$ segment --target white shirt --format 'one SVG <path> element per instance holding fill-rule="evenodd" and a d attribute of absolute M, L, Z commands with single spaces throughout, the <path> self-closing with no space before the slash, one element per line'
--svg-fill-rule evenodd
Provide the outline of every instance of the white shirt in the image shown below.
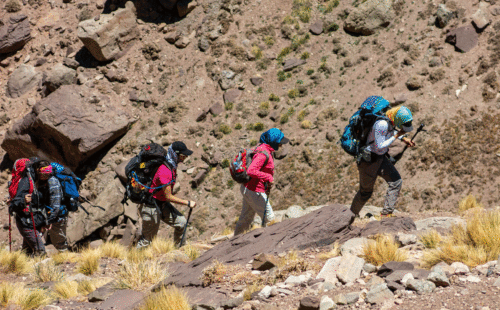
<path fill-rule="evenodd" d="M 389 146 L 396 140 L 395 136 L 396 132 L 391 124 L 389 124 L 385 119 L 376 121 L 369 134 L 367 141 L 367 150 L 368 150 L 379 155 L 383 155 L 387 153 Z"/>

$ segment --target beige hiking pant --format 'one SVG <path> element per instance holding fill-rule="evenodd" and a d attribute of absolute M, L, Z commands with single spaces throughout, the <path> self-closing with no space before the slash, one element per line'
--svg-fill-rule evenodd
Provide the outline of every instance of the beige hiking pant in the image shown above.
<path fill-rule="evenodd" d="M 51 224 L 52 226 L 50 230 L 48 232 L 51 241 L 55 248 L 60 251 L 66 251 L 68 248 L 66 233 L 67 223 L 68 218 L 66 217 L 63 218 L 56 222 Z"/>
<path fill-rule="evenodd" d="M 186 222 L 186 218 L 172 204 L 168 202 L 157 201 L 157 206 L 143 204 L 140 212 L 142 219 L 142 236 L 137 244 L 137 248 L 147 247 L 158 233 L 161 220 L 170 226 L 174 228 L 174 241 L 176 245 L 180 243 Z"/>
<path fill-rule="evenodd" d="M 240 190 L 243 197 L 242 210 L 238 221 L 235 230 L 234 235 L 238 235 L 243 233 L 249 229 L 252 222 L 254 218 L 256 213 L 262 218 L 264 214 L 264 210 L 266 210 L 266 224 L 275 218 L 271 205 L 267 199 L 267 195 L 264 193 L 251 191 L 243 185 L 241 185 Z"/>

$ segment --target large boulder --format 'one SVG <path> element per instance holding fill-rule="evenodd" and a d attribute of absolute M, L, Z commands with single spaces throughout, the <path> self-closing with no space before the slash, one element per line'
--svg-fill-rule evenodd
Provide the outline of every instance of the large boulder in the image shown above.
<path fill-rule="evenodd" d="M 345 241 L 351 231 L 349 224 L 354 215 L 346 206 L 336 204 L 324 207 L 303 217 L 292 219 L 261 229 L 257 229 L 245 234 L 239 235 L 219 244 L 206 252 L 202 256 L 188 264 L 183 265 L 168 278 L 158 285 L 155 289 L 174 283 L 178 287 L 202 285 L 200 278 L 203 269 L 211 264 L 214 259 L 226 264 L 245 264 L 260 253 L 276 255 L 293 248 L 303 249 L 314 246 L 324 246 L 339 241 Z"/>
<path fill-rule="evenodd" d="M 136 16 L 136 12 L 134 4 L 128 1 L 123 9 L 119 9 L 109 14 L 101 14 L 99 20 L 90 19 L 80 22 L 78 26 L 78 36 L 85 46 L 98 61 L 108 61 L 116 59 L 124 55 L 133 44 L 135 40 L 139 37 L 139 31 Z"/>
<path fill-rule="evenodd" d="M 344 26 L 344 30 L 348 32 L 367 36 L 375 33 L 377 29 L 388 27 L 395 16 L 392 5 L 392 0 L 382 0 L 378 1 L 367 1 L 361 4 L 356 8 L 353 9 L 346 20 Z"/>
<path fill-rule="evenodd" d="M 70 68 L 60 63 L 54 66 L 52 70 L 47 73 L 47 76 L 44 81 L 44 85 L 46 89 L 47 94 L 53 92 L 61 86 L 64 85 L 70 85 L 75 83 L 76 79 L 76 70 Z"/>
<path fill-rule="evenodd" d="M 32 89 L 39 84 L 42 77 L 41 73 L 36 72 L 35 68 L 31 66 L 22 64 L 11 74 L 7 83 L 7 96 L 12 98 L 16 98 L 21 96 Z"/>
<path fill-rule="evenodd" d="M 22 15 L 11 16 L 7 22 L 2 26 L 0 26 L 0 54 L 9 53 L 15 52 L 23 47 L 31 38 L 31 33 L 29 21 L 28 16 L 20 14 Z"/>
<path fill-rule="evenodd" d="M 74 85 L 64 85 L 35 105 L 30 113 L 16 123 L 7 132 L 1 147 L 9 154 L 10 159 L 14 160 L 23 157 L 39 156 L 62 163 L 75 170 L 81 163 L 113 141 L 125 134 L 130 126 L 134 121 L 123 111 L 111 106 L 109 98 L 94 92 L 98 91 Z"/>
<path fill-rule="evenodd" d="M 107 185 L 102 192 L 93 203 L 98 206 L 102 207 L 104 210 L 99 208 L 91 207 L 86 204 L 83 205 L 89 213 L 89 215 L 82 211 L 75 212 L 70 214 L 68 222 L 67 233 L 68 243 L 72 245 L 85 238 L 105 225 L 113 219 L 116 218 L 124 213 L 124 207 L 121 201 L 123 197 L 123 186 L 119 179 L 115 178 L 112 182 Z"/>

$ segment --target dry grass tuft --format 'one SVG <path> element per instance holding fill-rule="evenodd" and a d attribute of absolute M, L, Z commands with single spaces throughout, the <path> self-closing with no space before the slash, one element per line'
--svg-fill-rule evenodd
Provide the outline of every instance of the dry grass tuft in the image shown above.
<path fill-rule="evenodd" d="M 231 278 L 230 283 L 233 285 L 242 284 L 253 283 L 262 282 L 262 278 L 258 275 L 254 275 L 251 271 L 246 270 L 235 273 Z"/>
<path fill-rule="evenodd" d="M 85 281 L 80 281 L 77 286 L 77 292 L 82 295 L 87 295 L 91 293 L 96 290 L 97 286 L 96 287 L 95 281 L 91 280 L 83 280 Z"/>
<path fill-rule="evenodd" d="M 424 264 L 430 267 L 442 261 L 449 264 L 455 262 L 461 262 L 471 267 L 487 263 L 489 261 L 496 260 L 500 254 L 500 210 L 495 210 L 491 211 L 479 211 L 474 213 L 467 221 L 465 226 L 458 225 L 453 227 L 450 235 L 448 235 L 438 248 L 425 252 L 423 258 Z"/>
<path fill-rule="evenodd" d="M 264 287 L 262 284 L 254 283 L 252 284 L 247 286 L 244 291 L 243 294 L 243 298 L 246 302 L 247 301 L 251 300 L 253 292 L 254 293 L 260 291 Z"/>
<path fill-rule="evenodd" d="M 406 251 L 400 250 L 398 245 L 392 236 L 384 235 L 378 235 L 374 237 L 375 243 L 367 243 L 363 248 L 363 256 L 366 262 L 379 266 L 387 262 L 392 261 L 396 261 L 400 262 L 405 261 L 408 257 Z"/>
<path fill-rule="evenodd" d="M 101 253 L 99 249 L 92 249 L 88 248 L 81 252 L 77 269 L 77 271 L 85 275 L 91 275 L 95 273 L 99 268 L 99 262 L 101 257 Z"/>
<path fill-rule="evenodd" d="M 55 284 L 53 289 L 55 293 L 56 297 L 63 299 L 69 299 L 78 296 L 79 292 L 78 293 L 78 288 L 79 284 L 75 281 L 65 281 L 63 282 L 59 282 Z"/>
<path fill-rule="evenodd" d="M 65 263 L 75 263 L 77 260 L 78 256 L 76 253 L 68 251 L 62 251 L 64 252 L 60 252 L 52 256 L 52 258 L 55 264 L 58 265 Z"/>
<path fill-rule="evenodd" d="M 337 242 L 335 242 L 332 249 L 328 252 L 324 253 L 320 253 L 318 256 L 319 259 L 325 261 L 331 258 L 339 256 L 341 254 L 340 251 L 340 244 Z"/>
<path fill-rule="evenodd" d="M 191 261 L 197 259 L 201 254 L 199 249 L 191 244 L 188 244 L 184 246 L 180 249 L 190 258 Z"/>
<path fill-rule="evenodd" d="M 167 288 L 163 287 L 160 291 L 156 293 L 151 295 L 146 301 L 144 305 L 139 310 L 155 310 L 159 309 L 166 310 L 190 310 L 191 306 L 189 305 L 189 301 L 185 292 L 181 290 L 174 286 L 171 286 Z"/>
<path fill-rule="evenodd" d="M 127 248 L 122 245 L 116 242 L 107 242 L 102 244 L 99 248 L 100 252 L 103 257 L 114 258 L 123 259 L 126 257 L 127 253 Z"/>
<path fill-rule="evenodd" d="M 226 273 L 228 269 L 227 266 L 217 260 L 214 260 L 211 265 L 205 268 L 202 272 L 202 274 L 201 279 L 204 287 L 208 286 L 214 283 L 218 283 L 222 282 L 223 278 Z"/>
<path fill-rule="evenodd" d="M 230 227 L 227 227 L 223 230 L 222 235 L 222 236 L 226 236 L 234 234 L 234 230 Z"/>
<path fill-rule="evenodd" d="M 483 207 L 479 202 L 478 204 L 477 200 L 474 195 L 470 194 L 469 195 L 462 199 L 459 203 L 459 212 L 462 213 L 466 212 L 467 210 L 476 209 L 483 209 Z"/>
<path fill-rule="evenodd" d="M 318 266 L 312 265 L 303 258 L 299 256 L 297 250 L 293 250 L 289 252 L 283 257 L 279 260 L 277 266 L 278 268 L 275 273 L 273 279 L 268 279 L 273 283 L 284 280 L 290 275 L 297 275 L 305 271 L 313 269 Z"/>
<path fill-rule="evenodd" d="M 118 287 L 126 289 L 138 289 L 142 288 L 146 286 L 153 285 L 157 283 L 161 280 L 168 276 L 164 266 L 161 265 L 159 261 L 150 260 L 137 263 L 126 262 L 122 265 L 118 273 Z"/>
<path fill-rule="evenodd" d="M 439 243 L 443 240 L 442 236 L 434 229 L 431 230 L 425 233 L 420 236 L 420 242 L 422 242 L 427 249 L 432 249 L 436 248 Z"/>
<path fill-rule="evenodd" d="M 63 274 L 59 268 L 51 261 L 50 262 L 44 263 L 39 263 L 35 266 L 34 275 L 36 281 L 39 282 L 59 281 L 63 278 Z"/>
<path fill-rule="evenodd" d="M 303 121 L 302 121 L 300 126 L 301 126 L 302 129 L 310 129 L 312 126 L 312 122 L 309 120 L 305 120 Z"/>
<path fill-rule="evenodd" d="M 45 290 L 39 289 L 32 289 L 27 291 L 24 295 L 19 298 L 18 303 L 23 310 L 27 310 L 34 309 L 47 305 L 51 302 L 51 298 L 49 294 Z"/>
<path fill-rule="evenodd" d="M 4 271 L 8 273 L 13 273 L 18 275 L 27 274 L 31 272 L 32 268 L 32 263 L 27 255 L 20 251 L 10 252 L 6 250 L 2 250 L 0 253 L 0 265 L 5 269 Z"/>
<path fill-rule="evenodd" d="M 152 250 L 149 249 L 149 247 L 145 249 L 143 248 L 139 249 L 135 248 L 130 249 L 127 254 L 126 260 L 132 263 L 138 263 L 143 262 L 147 260 L 149 260 L 153 258 Z"/>
<path fill-rule="evenodd" d="M 154 238 L 150 245 L 146 250 L 150 251 L 153 256 L 155 255 L 159 255 L 168 253 L 176 249 L 176 247 L 173 241 L 174 240 L 161 238 L 159 237 L 155 237 L 157 238 Z"/>
<path fill-rule="evenodd" d="M 5 307 L 9 304 L 11 304 L 16 303 L 19 298 L 24 295 L 25 290 L 24 283 L 18 282 L 14 283 L 4 282 L 0 284 L 0 306 Z"/>

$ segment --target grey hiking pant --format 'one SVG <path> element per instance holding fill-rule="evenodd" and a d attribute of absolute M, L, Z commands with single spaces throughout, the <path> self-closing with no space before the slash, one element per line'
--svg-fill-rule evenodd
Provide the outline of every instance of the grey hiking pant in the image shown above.
<path fill-rule="evenodd" d="M 350 210 L 356 215 L 358 215 L 362 208 L 372 195 L 374 186 L 377 176 L 381 176 L 388 184 L 388 189 L 385 198 L 384 206 L 381 214 L 392 214 L 394 211 L 396 202 L 402 187 L 402 180 L 398 171 L 385 155 L 379 155 L 372 153 L 372 162 L 369 163 L 362 160 L 358 165 L 360 189 L 353 199 Z"/>
<path fill-rule="evenodd" d="M 24 226 L 20 219 L 16 215 L 16 225 L 18 229 L 20 234 L 23 238 L 22 249 L 27 255 L 34 256 L 44 255 L 46 253 L 44 243 L 42 239 L 42 233 L 37 229 L 36 234 L 32 227 L 30 228 Z"/>
<path fill-rule="evenodd" d="M 137 244 L 137 248 L 147 247 L 158 233 L 161 220 L 170 226 L 174 228 L 174 242 L 176 245 L 180 243 L 186 222 L 186 218 L 169 202 L 157 201 L 157 206 L 143 204 L 140 210 L 140 212 L 142 219 L 142 235 Z"/>
<path fill-rule="evenodd" d="M 51 224 L 52 226 L 48 233 L 50 237 L 51 242 L 57 250 L 62 251 L 66 251 L 68 248 L 66 233 L 67 221 L 67 217 L 63 217 L 58 220 L 58 221 Z"/>
<path fill-rule="evenodd" d="M 264 214 L 264 210 L 266 210 L 266 222 L 272 221 L 275 217 L 271 206 L 269 202 L 265 193 L 257 192 L 250 190 L 241 184 L 240 191 L 243 197 L 242 210 L 238 221 L 235 230 L 234 235 L 238 235 L 243 233 L 249 229 L 252 222 L 254 218 L 256 213 L 262 218 Z"/>

